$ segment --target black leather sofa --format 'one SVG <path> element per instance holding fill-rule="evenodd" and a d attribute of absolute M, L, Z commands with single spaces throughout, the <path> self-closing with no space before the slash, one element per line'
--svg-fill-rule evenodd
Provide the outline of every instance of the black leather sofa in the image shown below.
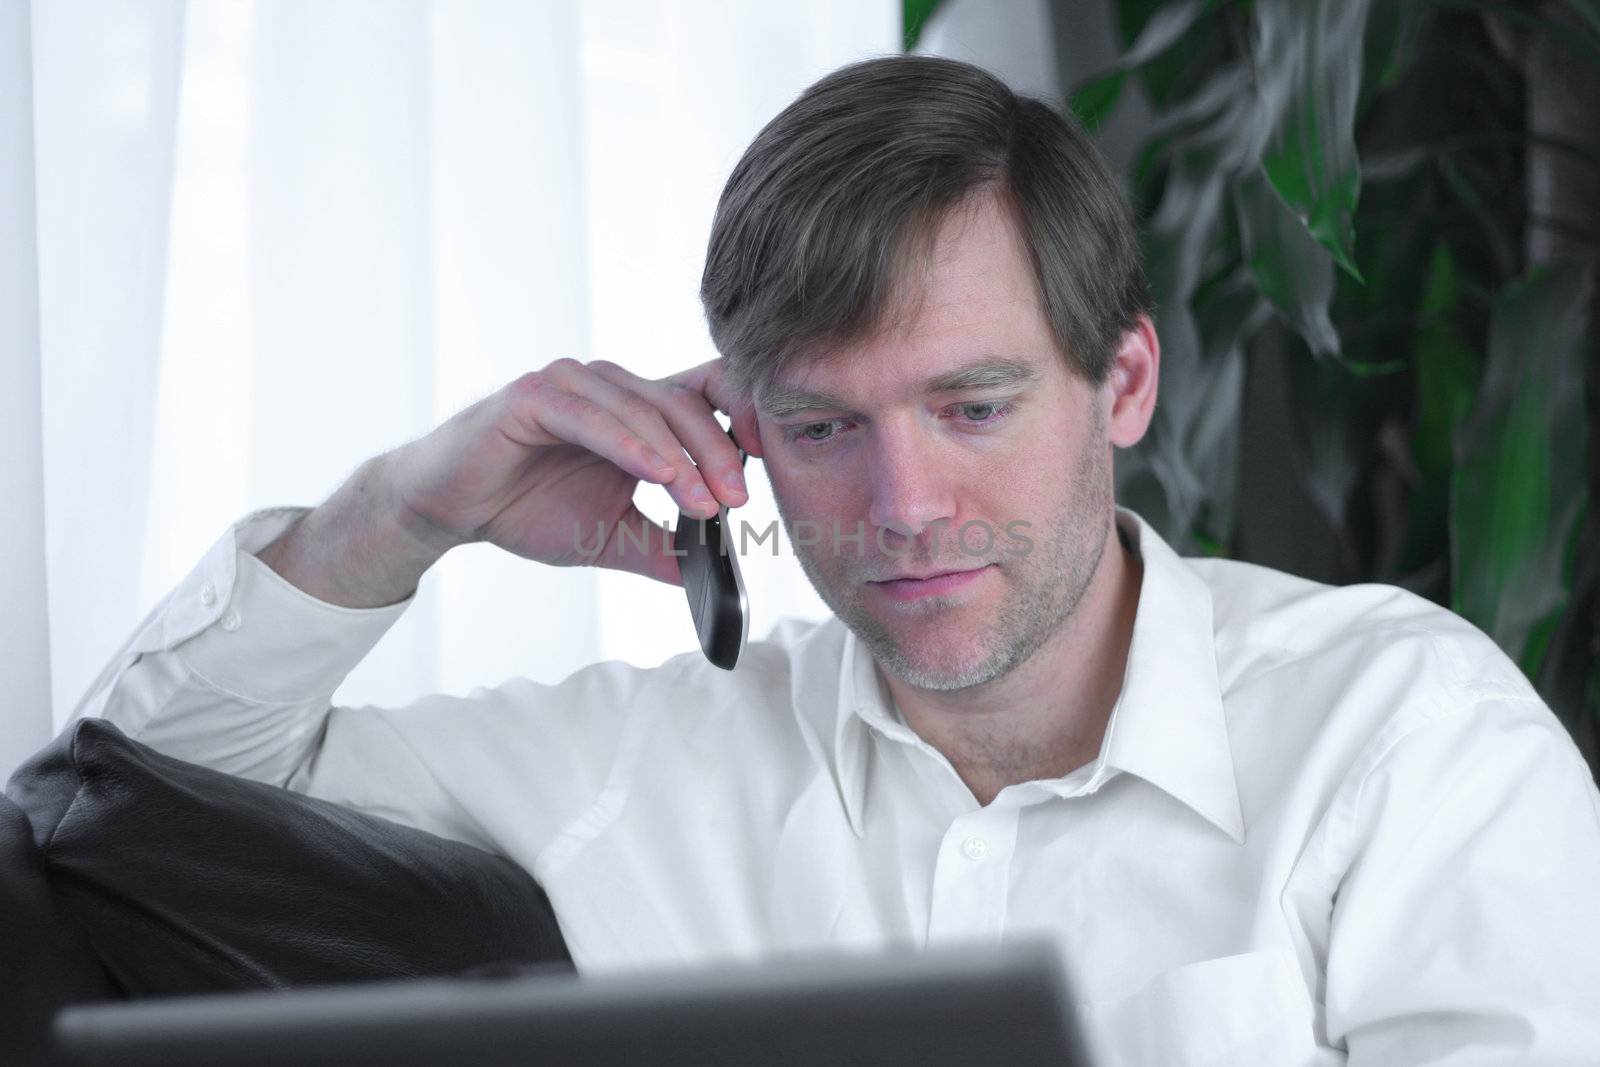
<path fill-rule="evenodd" d="M 467 974 L 523 973 L 531 969 L 572 969 L 571 959 L 546 894 L 524 870 L 503 857 L 346 808 L 173 759 L 134 742 L 106 721 L 84 719 L 65 732 L 12 775 L 0 804 L 0 1064 L 48 1063 L 49 1026 L 55 1013 L 65 1005 L 97 1001 Z"/>

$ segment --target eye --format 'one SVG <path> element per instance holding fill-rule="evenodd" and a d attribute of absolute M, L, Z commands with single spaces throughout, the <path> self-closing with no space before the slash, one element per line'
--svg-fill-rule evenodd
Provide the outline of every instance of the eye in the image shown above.
<path fill-rule="evenodd" d="M 1015 408 L 1015 403 L 1003 403 L 999 401 L 989 401 L 985 402 L 972 402 L 958 405 L 957 409 L 968 413 L 967 425 L 987 427 L 995 424 L 1010 416 Z M 973 409 L 980 413 L 978 417 L 970 416 Z M 991 412 L 986 418 L 982 413 L 986 411 Z"/>
<path fill-rule="evenodd" d="M 994 426 L 1013 414 L 1018 403 L 1014 400 L 1009 402 L 994 401 L 972 402 L 957 405 L 952 409 L 963 412 L 965 417 L 958 420 L 962 425 L 976 429 L 986 429 Z M 791 439 L 808 447 L 816 447 L 828 444 L 836 435 L 832 428 L 848 420 L 825 420 L 801 425 L 790 435 Z"/>
<path fill-rule="evenodd" d="M 790 436 L 795 440 L 817 444 L 824 443 L 834 435 L 830 432 L 824 436 L 813 436 L 811 431 L 819 429 L 828 429 L 841 420 L 828 420 L 805 424 L 799 427 L 797 432 Z"/>

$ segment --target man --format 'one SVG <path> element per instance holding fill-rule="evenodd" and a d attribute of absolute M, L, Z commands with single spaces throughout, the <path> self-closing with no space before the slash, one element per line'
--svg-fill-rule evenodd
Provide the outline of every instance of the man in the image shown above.
<path fill-rule="evenodd" d="M 262 509 L 232 526 L 111 662 L 79 707 L 174 755 L 355 806 L 500 851 L 524 865 L 548 890 L 580 971 L 737 958 L 775 951 L 1051 937 L 1063 952 L 1085 1027 L 1105 1063 L 1578 1063 L 1600 1052 L 1600 797 L 1574 745 L 1516 668 L 1482 633 L 1450 613 L 1389 585 L 1332 588 L 1231 560 L 1181 560 L 1138 515 L 1113 503 L 1112 453 L 1141 439 L 1156 401 L 1159 357 L 1126 204 L 1081 129 L 970 65 L 902 55 L 853 64 L 821 80 L 764 128 L 729 178 L 712 232 L 701 296 L 721 358 L 656 382 L 609 363 L 556 360 L 362 468 L 321 507 Z M 690 652 L 648 670 L 609 660 L 548 686 L 522 679 L 395 708 L 329 707 L 332 692 L 406 608 L 425 570 L 454 545 L 481 540 L 549 565 L 600 565 L 678 583 L 677 559 L 630 498 L 646 478 L 701 515 L 746 501 L 736 452 L 713 413 L 728 412 L 738 444 L 763 461 L 787 528 L 823 531 L 792 545 L 834 617 L 818 625 L 785 619 L 728 674 Z"/>

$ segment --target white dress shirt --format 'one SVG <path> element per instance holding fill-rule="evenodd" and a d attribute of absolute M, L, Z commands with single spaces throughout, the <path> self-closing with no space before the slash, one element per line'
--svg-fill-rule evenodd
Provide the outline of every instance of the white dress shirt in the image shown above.
<path fill-rule="evenodd" d="M 874 662 L 840 621 L 783 620 L 729 673 L 688 652 L 649 670 L 615 660 L 588 665 L 553 686 L 518 678 L 462 696 L 426 695 L 403 707 L 330 707 L 332 693 L 411 602 L 370 610 L 335 607 L 301 592 L 254 556 L 306 508 L 267 508 L 235 522 L 112 659 L 77 708 L 170 755 L 321 797 L 500 852 L 526 867 L 546 888 L 581 972 L 754 958 L 768 951 L 940 945 L 1047 936 L 1062 950 L 1076 1011 L 1101 1064 L 1600 1064 L 1600 796 L 1574 742 L 1519 671 L 1484 634 L 1455 615 L 1392 585 L 1331 587 L 1234 560 L 1180 558 L 1135 512 L 1119 507 L 1116 521 L 1145 566 L 1125 681 L 1096 759 L 1062 778 L 1011 785 L 981 807 L 945 757 L 902 723 Z"/>

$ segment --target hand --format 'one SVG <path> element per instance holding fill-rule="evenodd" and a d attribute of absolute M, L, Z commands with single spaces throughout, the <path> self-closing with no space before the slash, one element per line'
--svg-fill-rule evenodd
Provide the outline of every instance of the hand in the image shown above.
<path fill-rule="evenodd" d="M 720 357 L 657 381 L 644 379 L 609 361 L 561 359 L 521 377 L 450 418 L 427 435 L 384 455 L 385 478 L 408 526 L 436 534 L 443 545 L 488 542 L 523 557 L 556 566 L 595 566 L 628 571 L 681 586 L 677 557 L 669 553 L 670 531 L 641 514 L 631 500 L 641 479 L 665 485 L 679 508 L 691 516 L 708 517 L 718 512 L 718 502 L 733 508 L 747 502 L 737 449 L 761 456 L 754 409 L 725 384 Z M 731 416 L 737 447 L 712 413 L 719 410 Z"/>

